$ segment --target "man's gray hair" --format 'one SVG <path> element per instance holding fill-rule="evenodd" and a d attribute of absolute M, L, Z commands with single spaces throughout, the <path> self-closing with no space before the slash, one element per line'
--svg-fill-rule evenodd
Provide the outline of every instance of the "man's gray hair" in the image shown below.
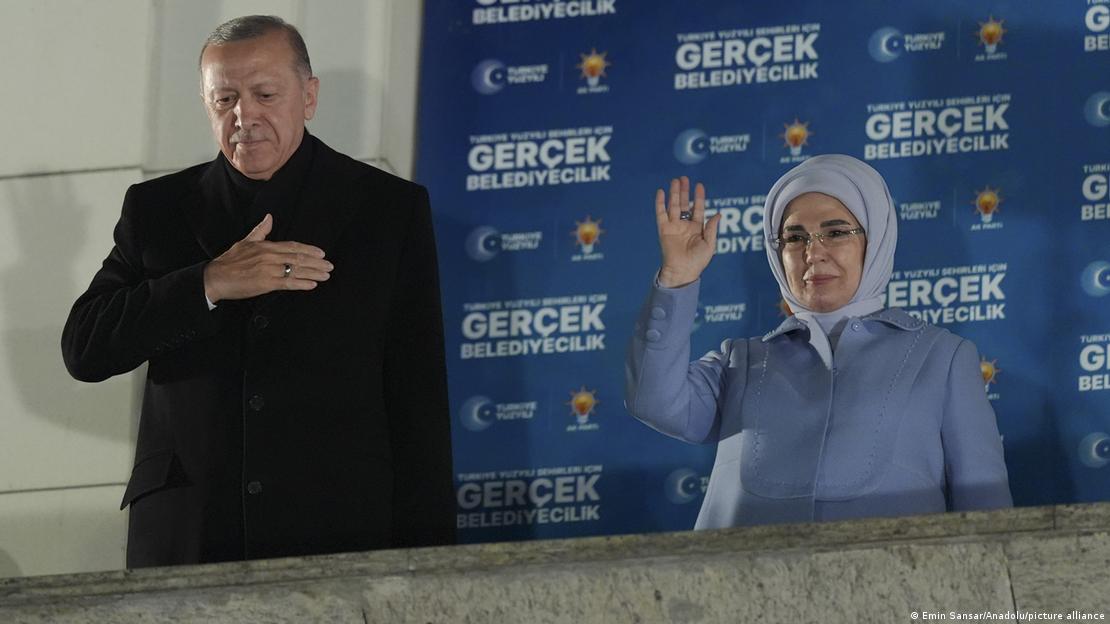
<path fill-rule="evenodd" d="M 218 26 L 208 37 L 203 45 L 198 63 L 199 68 L 205 50 L 211 45 L 219 45 L 256 38 L 277 30 L 284 32 L 295 57 L 295 68 L 305 80 L 313 75 L 306 45 L 299 31 L 293 26 L 279 17 L 270 15 L 251 15 L 234 18 Z"/>

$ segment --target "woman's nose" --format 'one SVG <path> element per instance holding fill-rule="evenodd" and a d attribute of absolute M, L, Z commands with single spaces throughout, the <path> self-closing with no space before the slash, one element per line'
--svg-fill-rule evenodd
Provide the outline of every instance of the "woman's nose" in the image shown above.
<path fill-rule="evenodd" d="M 827 249 L 821 240 L 813 236 L 807 243 L 805 254 L 807 264 L 812 264 L 818 261 L 827 259 Z"/>

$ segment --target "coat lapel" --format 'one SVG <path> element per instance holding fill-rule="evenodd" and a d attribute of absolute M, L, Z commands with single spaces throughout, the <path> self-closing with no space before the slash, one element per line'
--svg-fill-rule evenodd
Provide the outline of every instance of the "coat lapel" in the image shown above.
<path fill-rule="evenodd" d="M 354 172 L 345 159 L 313 136 L 307 135 L 315 144 L 315 152 L 311 168 L 292 213 L 289 225 L 284 231 L 284 240 L 294 241 L 318 247 L 329 253 L 332 246 L 343 232 L 357 205 L 360 195 L 348 191 L 348 184 L 354 179 L 348 172 Z M 292 297 L 300 293 L 276 291 L 258 298 L 256 310 L 272 317 L 281 313 L 287 306 Z"/>
<path fill-rule="evenodd" d="M 182 205 L 187 219 L 191 226 L 198 242 L 209 258 L 214 258 L 223 253 L 241 238 L 240 233 L 241 225 L 231 212 L 230 205 L 226 196 L 229 191 L 221 178 L 224 174 L 221 158 L 219 156 L 205 167 L 191 193 L 183 199 Z"/>
<path fill-rule="evenodd" d="M 311 169 L 293 212 L 292 221 L 286 233 L 285 239 L 317 246 L 327 252 L 329 247 L 339 236 L 353 212 L 358 195 L 348 192 L 347 185 L 351 180 L 351 176 L 345 175 L 347 168 L 339 155 L 314 137 L 310 137 L 315 143 L 315 152 Z"/>

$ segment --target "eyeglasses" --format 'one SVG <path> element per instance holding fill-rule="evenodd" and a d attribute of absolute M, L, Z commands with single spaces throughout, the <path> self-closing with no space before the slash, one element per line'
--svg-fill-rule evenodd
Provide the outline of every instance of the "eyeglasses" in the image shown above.
<path fill-rule="evenodd" d="M 842 246 L 852 241 L 854 236 L 865 234 L 865 230 L 861 227 L 853 229 L 831 229 L 812 234 L 804 232 L 793 232 L 783 237 L 770 239 L 771 247 L 776 250 L 795 252 L 807 249 L 813 241 L 819 241 L 827 248 L 833 248 Z"/>

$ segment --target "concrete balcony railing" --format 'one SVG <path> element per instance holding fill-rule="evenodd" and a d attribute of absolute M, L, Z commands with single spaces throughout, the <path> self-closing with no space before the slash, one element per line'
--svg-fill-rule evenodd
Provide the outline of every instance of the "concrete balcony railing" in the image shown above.
<path fill-rule="evenodd" d="M 789 525 L 698 532 L 590 538 L 361 553 L 223 564 L 0 580 L 0 622 L 67 623 L 180 622 L 477 623 L 830 622 L 1003 621 L 1106 621 L 1110 613 L 1110 503 L 819 524 Z"/>

